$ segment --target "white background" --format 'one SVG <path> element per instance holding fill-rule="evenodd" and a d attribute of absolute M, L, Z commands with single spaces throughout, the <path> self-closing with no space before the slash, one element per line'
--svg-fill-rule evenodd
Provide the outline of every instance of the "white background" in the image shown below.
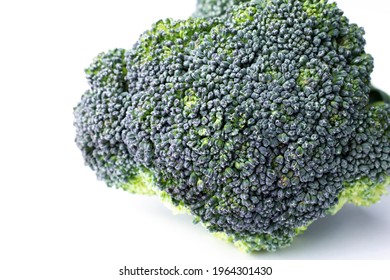
<path fill-rule="evenodd" d="M 368 208 L 346 206 L 337 216 L 327 217 L 314 223 L 304 235 L 297 237 L 292 246 L 274 253 L 244 254 L 231 245 L 216 239 L 200 226 L 192 224 L 192 218 L 185 215 L 174 216 L 156 198 L 133 195 L 120 190 L 107 188 L 103 183 L 96 180 L 94 173 L 84 166 L 81 154 L 74 143 L 73 108 L 87 88 L 83 70 L 99 52 L 115 47 L 130 48 L 142 32 L 158 19 L 168 17 L 185 19 L 195 10 L 195 0 L 91 1 L 37 1 L 1 1 L 0 8 L 0 262 L 0 279 L 116 279 L 117 270 L 124 265 L 173 263 L 222 262 L 226 260 L 345 259 L 390 259 L 390 196 L 384 197 L 381 203 Z M 375 57 L 375 70 L 372 76 L 374 85 L 390 92 L 389 5 L 387 1 L 375 0 L 338 0 L 339 4 L 351 21 L 365 27 L 368 52 Z"/>

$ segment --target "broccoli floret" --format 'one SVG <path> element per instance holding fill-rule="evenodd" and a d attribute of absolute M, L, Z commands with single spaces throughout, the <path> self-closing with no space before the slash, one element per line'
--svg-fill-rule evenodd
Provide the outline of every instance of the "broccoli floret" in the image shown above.
<path fill-rule="evenodd" d="M 238 4 L 227 10 L 222 15 L 188 19 L 180 21 L 166 20 L 160 21 L 142 35 L 133 48 L 126 52 L 116 50 L 100 56 L 87 71 L 91 87 L 75 111 L 78 144 L 89 166 L 97 172 L 99 178 L 133 192 L 155 194 L 180 211 L 189 212 L 213 233 L 247 251 L 274 250 L 288 245 L 313 222 L 329 213 L 335 213 L 348 201 L 362 206 L 374 203 L 385 193 L 390 174 L 390 134 L 389 129 L 390 107 L 375 89 L 370 88 L 370 77 L 373 67 L 373 58 L 364 51 L 365 42 L 363 29 L 349 22 L 338 7 L 323 0 L 264 0 Z"/>
<path fill-rule="evenodd" d="M 137 169 L 133 160 L 129 154 L 126 145 L 122 142 L 123 123 L 130 100 L 130 96 L 127 92 L 128 87 L 125 78 L 127 72 L 125 65 L 124 56 L 125 50 L 121 49 L 116 49 L 97 56 L 93 62 L 85 71 L 90 88 L 82 97 L 81 101 L 74 110 L 75 120 L 74 124 L 76 128 L 76 142 L 83 154 L 86 164 L 96 172 L 98 178 L 103 180 L 110 186 L 114 185 L 118 186 L 128 183 L 136 173 Z"/>
<path fill-rule="evenodd" d="M 367 115 L 362 124 L 356 129 L 350 142 L 348 150 L 343 155 L 341 163 L 343 167 L 342 172 L 345 179 L 345 188 L 339 196 L 339 205 L 335 208 L 339 209 L 344 203 L 352 203 L 358 206 L 368 206 L 379 201 L 382 195 L 387 193 L 386 187 L 390 185 L 390 104 L 382 102 L 378 102 L 373 104 L 367 111 Z M 375 90 L 370 92 L 375 95 Z"/>

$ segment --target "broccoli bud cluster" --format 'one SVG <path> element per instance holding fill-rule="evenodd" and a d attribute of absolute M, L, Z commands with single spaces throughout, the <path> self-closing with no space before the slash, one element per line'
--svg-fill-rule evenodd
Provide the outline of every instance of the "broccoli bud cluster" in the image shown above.
<path fill-rule="evenodd" d="M 373 69 L 373 58 L 364 51 L 364 30 L 349 21 L 335 4 L 314 0 L 300 1 L 296 0 L 252 1 L 228 8 L 226 13 L 225 6 L 247 1 L 207 1 L 199 1 L 197 16 L 183 21 L 161 20 L 143 34 L 131 51 L 116 50 L 100 55 L 86 71 L 91 89 L 85 93 L 75 111 L 76 141 L 88 165 L 108 184 L 126 188 L 148 175 L 148 183 L 136 188 L 141 193 L 156 193 L 163 197 L 168 197 L 171 204 L 183 207 L 211 231 L 248 251 L 271 250 L 286 246 L 313 221 L 339 209 L 346 202 L 365 205 L 378 201 L 384 191 L 390 176 L 390 105 L 383 103 L 369 104 L 370 76 Z"/>
<path fill-rule="evenodd" d="M 80 102 L 74 110 L 76 132 L 77 130 L 76 143 L 82 152 L 86 163 L 90 167 L 96 172 L 98 178 L 106 182 L 110 186 L 119 182 L 126 182 L 136 174 L 134 162 L 128 153 L 128 150 L 122 139 L 122 135 L 124 128 L 123 121 L 126 115 L 127 108 L 131 102 L 131 96 L 129 96 L 127 82 L 125 81 L 126 71 L 124 58 L 125 50 L 121 49 L 117 49 L 99 55 L 85 72 L 86 72 L 90 88 L 82 97 Z"/>

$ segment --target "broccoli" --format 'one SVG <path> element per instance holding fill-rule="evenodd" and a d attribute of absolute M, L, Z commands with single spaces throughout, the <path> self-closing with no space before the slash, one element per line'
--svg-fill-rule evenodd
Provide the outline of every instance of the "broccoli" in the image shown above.
<path fill-rule="evenodd" d="M 230 1 L 238 4 L 215 16 L 200 16 L 178 21 L 170 19 L 159 21 L 143 34 L 133 48 L 127 51 L 119 49 L 100 54 L 86 71 L 90 87 L 75 109 L 76 142 L 89 166 L 109 185 L 142 194 L 155 194 L 177 211 L 192 213 L 195 222 L 199 222 L 218 237 L 229 241 L 247 252 L 266 250 L 271 251 L 290 245 L 294 237 L 304 231 L 311 223 L 327 214 L 335 214 L 346 202 L 366 206 L 379 201 L 390 181 L 390 105 L 385 94 L 370 86 L 370 75 L 373 69 L 373 58 L 364 51 L 364 30 L 348 21 L 336 4 L 329 4 L 323 0 L 265 0 L 261 1 Z"/>

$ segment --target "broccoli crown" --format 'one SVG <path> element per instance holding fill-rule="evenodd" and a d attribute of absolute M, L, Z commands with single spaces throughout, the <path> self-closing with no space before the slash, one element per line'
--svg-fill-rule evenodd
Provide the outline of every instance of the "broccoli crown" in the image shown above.
<path fill-rule="evenodd" d="M 345 202 L 367 205 L 378 200 L 390 175 L 389 132 L 390 104 L 369 104 L 370 77 L 373 67 L 373 58 L 364 51 L 363 29 L 349 22 L 337 5 L 317 0 L 269 0 L 238 4 L 219 17 L 193 18 L 184 21 L 162 20 L 142 35 L 133 48 L 124 54 L 122 50 L 99 56 L 87 72 L 92 89 L 85 94 L 75 111 L 78 143 L 88 164 L 108 183 L 123 182 L 122 186 L 137 185 L 133 191 L 145 193 L 148 186 L 175 205 L 188 210 L 211 231 L 248 251 L 259 250 L 273 250 L 287 245 L 312 222 L 328 213 L 336 212 Z"/>

